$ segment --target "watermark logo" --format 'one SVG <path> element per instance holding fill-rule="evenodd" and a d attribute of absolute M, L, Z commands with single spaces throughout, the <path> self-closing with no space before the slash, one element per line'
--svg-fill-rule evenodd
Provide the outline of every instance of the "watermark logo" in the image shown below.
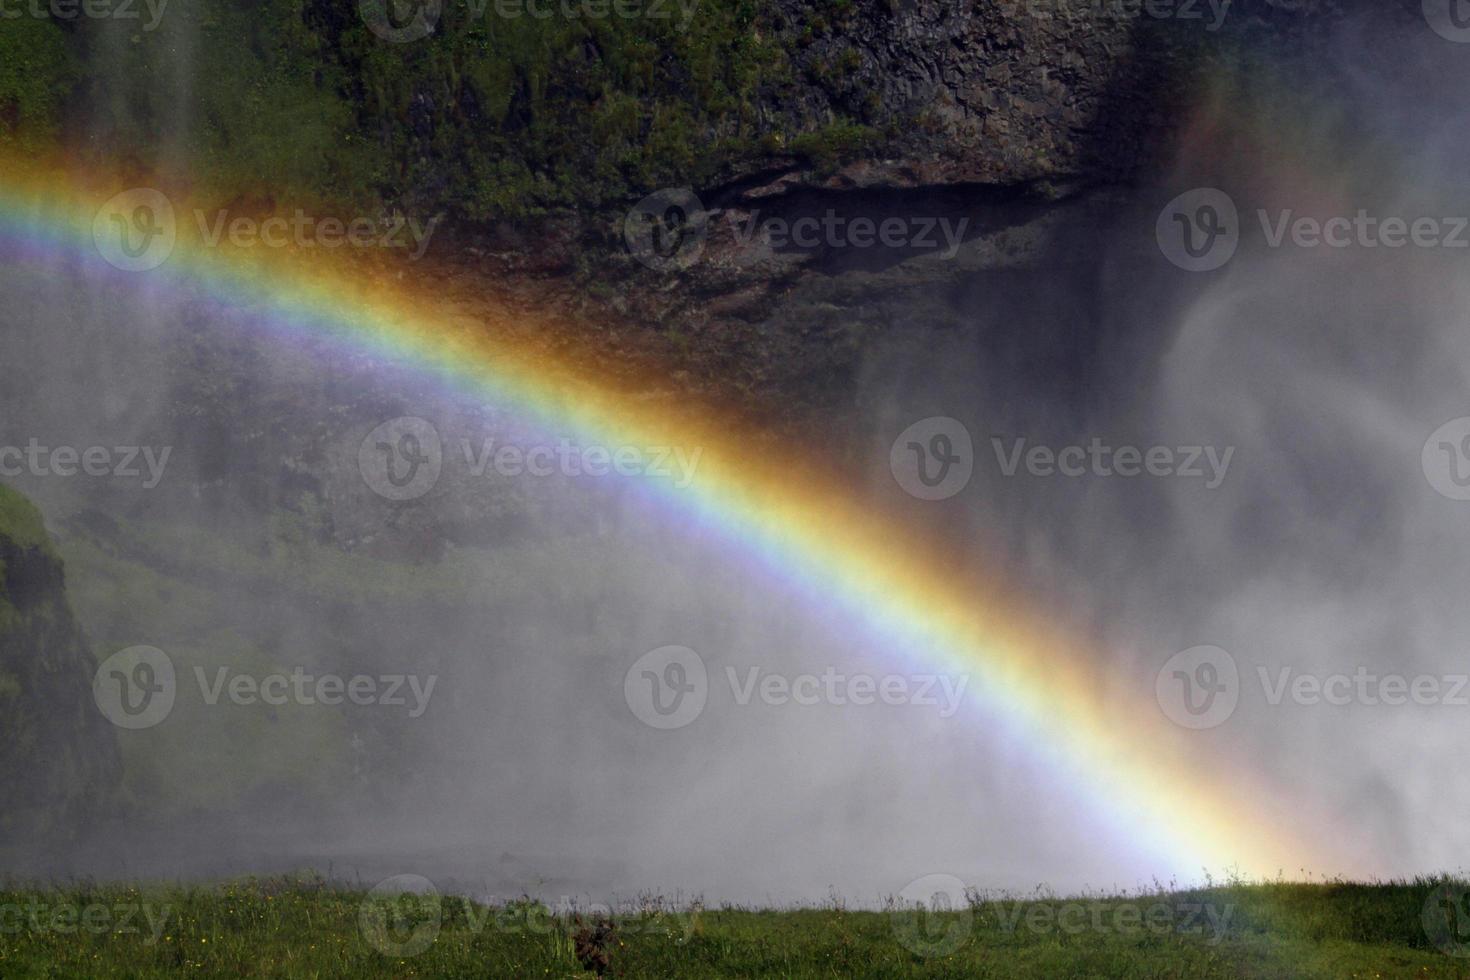
<path fill-rule="evenodd" d="M 467 7 L 472 18 L 478 21 L 486 16 L 487 8 L 493 7 L 493 11 L 499 19 L 516 20 L 523 17 L 544 21 L 557 17 L 567 20 L 604 20 L 614 17 L 621 19 L 674 20 L 676 8 L 680 16 L 677 25 L 679 32 L 686 30 L 698 7 L 698 0 L 467 0 Z"/>
<path fill-rule="evenodd" d="M 174 666 L 171 659 L 159 648 L 138 644 L 116 652 L 101 663 L 94 675 L 92 688 L 95 701 L 103 716 L 120 728 L 132 730 L 151 728 L 166 719 L 173 709 L 177 688 Z"/>
<path fill-rule="evenodd" d="M 360 215 L 355 217 L 315 216 L 297 207 L 290 215 L 274 215 L 262 219 L 246 215 L 232 215 L 224 208 L 211 214 L 199 208 L 192 211 L 197 244 L 214 249 L 226 244 L 235 248 L 307 249 L 374 248 L 407 250 L 411 261 L 417 261 L 425 254 L 442 216 L 423 221 L 400 214 L 377 219 Z M 167 261 L 176 246 L 180 229 L 178 216 L 170 199 L 154 188 L 135 188 L 115 196 L 99 209 L 93 220 L 93 240 L 98 251 L 108 263 L 123 271 L 140 272 L 153 270 Z"/>
<path fill-rule="evenodd" d="M 36 898 L 23 903 L 11 902 L 0 903 L 0 935 L 55 933 L 65 935 L 85 934 L 95 936 L 141 936 L 143 946 L 157 945 L 174 910 L 170 905 L 155 906 L 148 902 L 129 902 L 49 903 Z"/>
<path fill-rule="evenodd" d="M 1462 882 L 1446 881 L 1432 888 L 1422 907 L 1422 922 L 1427 936 L 1434 945 L 1447 955 L 1455 957 L 1470 957 L 1470 904 L 1466 904 L 1470 896 L 1470 886 Z"/>
<path fill-rule="evenodd" d="M 358 456 L 359 470 L 368 486 L 376 493 L 390 500 L 405 501 L 421 497 L 434 487 L 441 473 L 443 458 L 441 441 L 437 429 L 427 420 L 411 416 L 403 416 L 384 422 L 372 430 L 360 444 Z"/>
<path fill-rule="evenodd" d="M 1009 448 L 1001 437 L 991 436 L 991 443 L 1000 472 L 1006 477 L 1014 477 L 1023 465 L 1029 476 L 1044 478 L 1060 475 L 1072 478 L 1085 476 L 1130 478 L 1140 476 L 1190 478 L 1202 479 L 1206 489 L 1215 490 L 1224 482 L 1235 448 L 1227 446 L 1222 450 L 1214 446 L 1112 446 L 1094 436 L 1086 446 L 1077 444 L 1056 448 L 1040 444 L 1028 445 L 1028 440 L 1021 438 L 1012 440 Z"/>
<path fill-rule="evenodd" d="M 1089 933 L 1135 935 L 1146 933 L 1157 936 L 1209 934 L 1207 945 L 1217 945 L 1226 938 L 1235 906 L 1185 901 L 1177 898 L 1141 904 L 1133 901 L 1104 900 L 1072 901 L 1056 904 L 1048 901 L 997 903 L 994 908 L 1002 929 L 1010 935 L 1023 928 L 1028 932 L 1045 935 L 1059 934 L 1073 936 Z"/>
<path fill-rule="evenodd" d="M 631 255 L 644 266 L 659 272 L 685 270 L 699 260 L 704 250 L 708 232 L 709 214 L 691 188 L 676 188 L 657 191 L 638 202 L 625 217 L 623 228 L 624 240 Z"/>
<path fill-rule="evenodd" d="M 398 417 L 375 428 L 359 446 L 358 467 L 365 481 L 373 491 L 391 500 L 408 500 L 424 495 L 437 483 L 446 462 L 463 466 L 463 473 L 480 480 L 493 475 L 512 479 L 561 477 L 576 478 L 620 477 L 670 480 L 677 490 L 692 486 L 704 449 L 670 445 L 618 445 L 578 444 L 567 438 L 521 444 L 499 441 L 491 434 L 476 442 L 464 437 L 447 453 L 436 426 L 420 417 Z"/>
<path fill-rule="evenodd" d="M 1274 671 L 1263 665 L 1256 668 L 1266 702 L 1274 708 L 1289 697 L 1292 703 L 1301 706 L 1329 705 L 1334 706 L 1359 705 L 1396 707 L 1411 704 L 1422 706 L 1440 705 L 1460 707 L 1470 706 L 1465 690 L 1470 684 L 1470 675 L 1460 674 L 1428 675 L 1379 674 L 1360 664 L 1351 676 L 1341 672 L 1329 674 L 1295 673 L 1291 666 L 1283 666 Z"/>
<path fill-rule="evenodd" d="M 526 17 L 540 22 L 552 19 L 599 21 L 614 17 L 625 20 L 638 19 L 672 21 L 678 10 L 677 30 L 685 32 L 697 9 L 698 0 L 468 0 L 462 6 L 470 23 L 483 22 L 492 13 L 499 20 L 514 21 Z M 436 32 L 442 13 L 442 0 L 362 0 L 359 9 L 363 20 L 377 36 L 391 43 L 400 44 L 419 40 Z"/>
<path fill-rule="evenodd" d="M 92 20 L 138 21 L 143 16 L 134 0 L 33 0 L 0 0 L 0 21 L 25 18 L 73 21 L 80 16 Z M 147 8 L 149 20 L 140 27 L 142 32 L 151 32 L 157 28 L 170 0 L 142 0 L 141 5 Z"/>
<path fill-rule="evenodd" d="M 878 248 L 910 251 L 949 260 L 958 255 L 971 219 L 934 215 L 877 216 L 844 214 L 832 207 L 819 214 L 761 216 L 761 211 L 722 210 L 728 228 L 730 249 L 721 253 L 722 263 L 747 267 L 773 258 L 777 252 L 796 250 L 829 252 Z M 687 270 L 702 257 L 709 235 L 711 214 L 690 188 L 663 189 L 643 199 L 626 214 L 622 230 L 629 254 L 654 271 Z"/>
<path fill-rule="evenodd" d="M 362 935 L 374 949 L 387 957 L 412 957 L 424 952 L 436 941 L 442 927 L 442 905 L 438 891 L 429 879 L 413 874 L 401 874 L 381 881 L 370 890 L 359 908 L 359 925 Z"/>
<path fill-rule="evenodd" d="M 914 880 L 901 890 L 894 907 L 889 911 L 891 925 L 898 942 L 911 952 L 921 957 L 941 957 L 951 955 L 962 947 L 972 934 L 974 916 L 964 883 L 958 878 L 947 874 L 930 874 Z"/>
<path fill-rule="evenodd" d="M 967 486 L 973 474 L 975 449 L 968 429 L 958 420 L 948 417 L 935 416 L 918 421 L 906 428 L 893 443 L 890 453 L 890 470 L 898 485 L 911 495 L 922 500 L 940 500 L 955 496 Z"/>
<path fill-rule="evenodd" d="M 215 249 L 225 242 L 236 249 L 264 248 L 334 249 L 345 246 L 360 249 L 374 248 L 409 250 L 409 261 L 418 261 L 426 252 L 443 215 L 431 218 L 426 222 L 400 214 L 377 221 L 365 215 L 346 219 L 334 216 L 318 217 L 298 208 L 290 216 L 276 215 L 261 219 L 249 216 L 231 216 L 227 209 L 219 209 L 212 216 L 199 208 L 193 211 L 200 244 Z"/>
<path fill-rule="evenodd" d="M 1215 490 L 1224 484 L 1235 448 L 1200 445 L 1164 446 L 1114 446 L 1095 436 L 1087 443 L 1058 447 L 1029 443 L 1028 439 L 991 436 L 990 441 L 998 473 L 1009 479 L 1023 471 L 1033 478 L 1129 477 L 1200 479 L 1207 490 Z M 962 423 L 948 417 L 931 417 L 911 425 L 891 444 L 889 465 L 896 482 L 910 495 L 927 500 L 945 499 L 959 493 L 970 481 L 976 460 L 970 433 Z"/>
<path fill-rule="evenodd" d="M 1443 38 L 1456 43 L 1470 43 L 1470 0 L 1423 0 L 1422 5 L 1423 16 L 1432 30 Z"/>
<path fill-rule="evenodd" d="M 749 264 L 786 248 L 839 250 L 877 248 L 915 250 L 947 260 L 957 256 L 970 220 L 964 216 L 956 221 L 944 216 L 920 216 L 876 218 L 864 215 L 846 216 L 829 207 L 821 216 L 809 215 L 789 219 L 779 216 L 762 217 L 757 209 L 742 224 L 731 211 L 725 212 L 743 261 Z"/>
<path fill-rule="evenodd" d="M 1470 707 L 1470 674 L 1459 673 L 1406 675 L 1397 673 L 1381 674 L 1360 663 L 1352 672 L 1321 673 L 1299 672 L 1292 666 L 1256 664 L 1254 672 L 1265 705 L 1274 708 L 1288 702 L 1299 707 L 1344 707 L 1354 705 L 1370 707 L 1437 706 Z M 1174 655 L 1160 671 L 1156 679 L 1156 695 L 1161 708 L 1172 721 L 1186 728 L 1199 729 L 1218 727 L 1232 716 L 1245 687 L 1234 659 L 1220 647 L 1199 646 Z"/>
<path fill-rule="evenodd" d="M 1166 205 L 1157 218 L 1155 230 L 1158 247 L 1166 259 L 1179 268 L 1193 272 L 1213 271 L 1225 265 L 1234 255 L 1240 240 L 1239 216 L 1233 200 L 1221 190 L 1214 188 L 1198 188 L 1181 194 Z"/>
<path fill-rule="evenodd" d="M 298 666 L 288 672 L 278 671 L 258 677 L 218 666 L 211 675 L 204 667 L 196 666 L 192 670 L 203 704 L 213 707 L 224 701 L 237 706 L 340 705 L 403 707 L 410 718 L 419 718 L 426 712 L 438 679 L 438 675 L 395 674 L 342 676 L 334 673 L 313 674 Z M 139 645 L 117 652 L 98 666 L 93 683 L 94 700 L 105 717 L 123 729 L 146 729 L 162 722 L 173 710 L 179 687 L 173 660 L 159 648 Z"/>
<path fill-rule="evenodd" d="M 164 475 L 172 450 L 172 446 L 92 446 L 80 448 L 66 445 L 50 447 L 31 436 L 24 448 L 16 445 L 0 446 L 0 476 L 15 477 L 27 474 L 36 477 L 70 477 L 82 474 L 92 477 L 141 478 L 143 489 L 152 489 L 158 486 Z"/>
<path fill-rule="evenodd" d="M 362 20 L 375 35 L 388 42 L 397 44 L 413 42 L 434 33 L 442 13 L 442 0 L 360 0 L 359 11 Z"/>
<path fill-rule="evenodd" d="M 164 194 L 154 188 L 133 188 L 110 198 L 98 211 L 93 222 L 93 239 L 95 247 L 104 260 L 117 269 L 129 272 L 143 272 L 155 269 L 167 261 L 175 247 L 177 238 L 177 226 L 173 205 Z"/>
<path fill-rule="evenodd" d="M 1444 423 L 1426 439 L 1421 452 L 1421 466 L 1429 485 L 1437 492 L 1447 498 L 1461 501 L 1470 500 L 1470 417 L 1460 417 Z"/>
<path fill-rule="evenodd" d="M 1237 663 L 1228 652 L 1216 646 L 1201 645 L 1173 654 L 1158 672 L 1155 690 L 1157 702 L 1165 715 L 1173 722 L 1183 727 L 1196 730 L 1214 728 L 1228 720 L 1235 711 L 1240 695 L 1240 684 Z"/>
<path fill-rule="evenodd" d="M 830 666 L 820 675 L 805 673 L 791 677 L 750 665 L 743 673 L 731 665 L 724 671 L 736 705 L 746 706 L 757 696 L 762 704 L 779 707 L 788 705 L 809 706 L 824 704 L 838 706 L 884 704 L 892 706 L 907 705 L 938 708 L 940 717 L 947 720 L 957 712 L 969 680 L 969 675 L 915 674 L 887 674 L 879 676 L 863 673 L 845 674 Z"/>
<path fill-rule="evenodd" d="M 970 679 L 968 675 L 846 673 L 829 666 L 823 672 L 789 675 L 752 665 L 741 668 L 726 666 L 724 675 L 733 704 L 743 708 L 755 702 L 771 707 L 866 706 L 877 704 L 936 708 L 941 719 L 950 719 L 959 710 Z M 693 721 L 703 710 L 712 691 L 704 661 L 692 649 L 668 645 L 643 656 L 625 673 L 624 696 L 634 715 L 652 727 L 666 730 L 683 727 Z"/>
<path fill-rule="evenodd" d="M 1278 249 L 1288 244 L 1301 249 L 1329 248 L 1334 249 L 1398 249 L 1404 247 L 1458 249 L 1470 248 L 1470 238 L 1466 234 L 1470 219 L 1462 216 L 1375 216 L 1360 208 L 1353 216 L 1333 215 L 1324 218 L 1308 215 L 1298 215 L 1291 209 L 1280 210 L 1274 217 L 1263 208 L 1255 212 L 1268 248 Z"/>
<path fill-rule="evenodd" d="M 1375 215 L 1361 207 L 1353 214 L 1309 215 L 1287 208 L 1272 213 L 1260 207 L 1255 212 L 1263 242 L 1271 251 L 1289 247 L 1306 250 L 1327 249 L 1394 250 L 1409 247 L 1424 249 L 1470 249 L 1470 217 L 1422 215 L 1412 217 Z M 1243 232 L 1236 206 L 1229 196 L 1215 188 L 1201 188 L 1184 193 L 1165 206 L 1156 221 L 1156 236 L 1161 252 L 1177 267 L 1194 272 L 1217 270 L 1234 256 Z"/>
<path fill-rule="evenodd" d="M 561 895 L 552 906 L 523 894 L 518 898 L 487 897 L 473 901 L 450 898 L 448 906 L 463 933 L 476 937 L 489 933 L 540 937 L 565 936 L 589 919 L 613 930 L 619 935 L 646 934 L 685 943 L 693 933 L 704 908 L 700 899 L 683 906 L 647 895 L 615 907 Z M 414 874 L 401 874 L 380 882 L 365 897 L 359 908 L 359 929 L 370 945 L 385 956 L 404 958 L 415 956 L 427 950 L 441 933 L 446 905 L 445 899 L 428 879 Z"/>
<path fill-rule="evenodd" d="M 653 650 L 638 658 L 624 676 L 624 695 L 629 708 L 638 719 L 650 727 L 661 730 L 672 730 L 687 726 L 700 716 L 707 702 L 709 690 L 707 670 L 702 659 L 694 650 L 682 646 L 670 645 Z"/>
<path fill-rule="evenodd" d="M 396 674 L 342 676 L 334 673 L 312 674 L 297 665 L 290 673 L 276 672 L 259 677 L 231 671 L 228 667 L 216 668 L 212 681 L 204 667 L 194 666 L 193 671 L 205 705 L 216 706 L 223 697 L 236 706 L 263 704 L 277 707 L 292 703 L 305 706 L 320 704 L 334 706 L 348 703 L 359 706 L 405 707 L 409 718 L 420 718 L 427 709 L 438 679 L 438 675 Z"/>
<path fill-rule="evenodd" d="M 564 437 L 554 444 L 543 442 L 526 446 L 509 443 L 497 445 L 494 437 L 486 436 L 477 449 L 468 438 L 460 441 L 461 454 L 470 476 L 481 478 L 492 472 L 504 477 L 602 477 L 614 474 L 625 477 L 640 477 L 672 480 L 676 489 L 686 489 L 692 484 L 703 450 L 700 446 L 687 451 L 683 446 L 579 445 Z"/>

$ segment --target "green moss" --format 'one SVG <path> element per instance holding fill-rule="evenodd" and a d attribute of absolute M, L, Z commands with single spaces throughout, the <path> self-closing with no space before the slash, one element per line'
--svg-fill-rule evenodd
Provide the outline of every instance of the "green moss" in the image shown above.
<path fill-rule="evenodd" d="M 74 25 L 82 72 L 71 96 L 87 151 L 103 162 L 128 159 L 155 166 L 183 142 L 196 181 L 226 193 L 324 199 L 360 207 L 394 205 L 420 212 L 449 211 L 471 219 L 512 218 L 625 201 L 659 186 L 681 185 L 720 170 L 732 145 L 753 151 L 761 134 L 778 125 L 759 110 L 793 78 L 768 0 L 696 6 L 688 24 L 678 4 L 658 5 L 663 17 L 586 16 L 500 18 L 494 5 L 445 4 L 435 33 L 407 44 L 389 44 L 369 30 L 354 4 L 336 11 L 323 4 L 273 0 L 244 5 L 219 0 L 171 6 L 155 31 L 113 37 L 116 26 L 81 20 Z M 42 73 L 51 80 L 26 96 L 26 116 L 41 118 L 58 105 L 60 67 Z"/>
<path fill-rule="evenodd" d="M 161 163 L 157 155 L 183 142 L 197 178 L 233 193 L 276 194 L 297 199 L 328 198 L 346 204 L 369 204 L 384 173 L 381 153 L 363 136 L 352 101 L 342 98 L 346 83 L 332 62 L 326 39 L 306 26 L 299 5 L 279 1 L 245 5 L 209 0 L 199 3 L 171 5 L 155 31 L 133 34 L 126 45 L 118 45 L 107 24 L 80 23 L 81 47 L 87 74 L 75 95 L 77 107 L 88 115 L 88 150 L 110 165 L 121 153 L 147 163 Z M 184 120 L 182 133 L 172 131 Z"/>
<path fill-rule="evenodd" d="M 0 484 L 0 534 L 8 538 L 20 548 L 40 548 L 49 555 L 54 555 L 49 537 L 39 512 L 27 498 L 10 487 Z"/>
<path fill-rule="evenodd" d="M 23 17 L 4 21 L 0 33 L 0 147 L 30 151 L 45 148 L 53 142 L 59 130 L 62 104 L 78 73 L 61 30 L 53 20 Z"/>
<path fill-rule="evenodd" d="M 790 141 L 792 151 L 807 157 L 818 168 L 829 168 L 859 154 L 881 141 L 881 135 L 878 130 L 847 120 L 839 120 L 820 130 L 799 135 Z"/>

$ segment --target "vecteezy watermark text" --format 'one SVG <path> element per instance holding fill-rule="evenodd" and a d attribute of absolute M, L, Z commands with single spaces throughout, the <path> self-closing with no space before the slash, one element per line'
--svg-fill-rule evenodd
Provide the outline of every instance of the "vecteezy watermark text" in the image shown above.
<path fill-rule="evenodd" d="M 193 671 L 205 703 L 212 706 L 218 704 L 222 696 L 233 704 L 243 706 L 262 704 L 279 707 L 288 704 L 333 706 L 347 704 L 362 706 L 378 705 L 408 707 L 408 718 L 418 718 L 425 712 L 438 679 L 437 675 L 393 674 L 371 675 L 359 674 L 348 677 L 333 673 L 311 674 L 298 665 L 288 673 L 276 672 L 259 677 L 219 666 L 211 679 L 204 668 L 196 666 Z"/>
<path fill-rule="evenodd" d="M 1073 936 L 1088 933 L 1170 935 L 1201 935 L 1209 932 L 1208 944 L 1217 944 L 1225 938 L 1234 910 L 1233 903 L 1220 906 L 1205 902 L 1171 901 L 1162 899 L 1143 903 L 1126 900 L 1100 900 L 1093 901 L 988 903 L 986 907 L 995 909 L 1003 930 L 1012 934 L 1019 929 L 1040 934 L 1060 933 Z"/>
<path fill-rule="evenodd" d="M 678 16 L 677 30 L 685 31 L 697 10 L 698 0 L 464 0 L 464 9 L 470 23 L 483 22 L 490 13 L 500 20 L 515 21 L 524 18 L 541 21 L 557 18 L 565 20 L 605 20 L 615 17 L 622 20 L 640 19 L 670 21 Z M 359 12 L 363 21 L 375 35 L 391 43 L 407 43 L 424 38 L 438 31 L 443 18 L 444 0 L 359 0 Z"/>
<path fill-rule="evenodd" d="M 1272 212 L 1260 207 L 1254 213 L 1266 248 L 1395 250 L 1405 248 L 1456 250 L 1470 248 L 1470 217 L 1449 215 L 1378 215 L 1362 207 L 1351 214 L 1303 215 L 1288 207 Z M 1245 228 L 1234 200 L 1219 188 L 1197 188 L 1172 199 L 1161 211 L 1154 226 L 1159 250 L 1173 264 L 1188 271 L 1211 271 L 1226 265 L 1238 250 Z"/>
<path fill-rule="evenodd" d="M 565 437 L 554 442 L 523 444 L 500 442 L 493 436 L 485 436 L 477 446 L 471 438 L 459 439 L 458 453 L 449 453 L 449 459 L 461 461 L 470 477 L 543 478 L 557 476 L 573 478 L 618 476 L 632 478 L 670 480 L 678 490 L 691 486 L 704 449 L 671 445 L 613 446 L 579 444 Z M 429 421 L 415 416 L 401 416 L 378 425 L 364 439 L 358 448 L 358 466 L 365 483 L 378 495 L 399 502 L 425 495 L 437 484 L 446 462 L 446 452 L 437 428 Z"/>
<path fill-rule="evenodd" d="M 723 672 L 733 704 L 744 707 L 755 701 L 772 707 L 829 705 L 834 706 L 905 705 L 938 709 L 939 717 L 948 719 L 957 712 L 969 681 L 969 675 L 845 673 L 829 666 L 820 673 L 782 674 L 754 665 L 741 668 L 727 666 Z M 630 666 L 624 677 L 624 697 L 632 713 L 650 727 L 667 730 L 686 726 L 701 714 L 711 693 L 707 670 L 701 656 L 686 646 L 666 646 L 646 653 Z"/>
<path fill-rule="evenodd" d="M 1029 932 L 1033 934 L 1078 936 L 1089 932 L 1119 935 L 1208 935 L 1207 944 L 1216 945 L 1226 937 L 1235 906 L 1163 897 L 1147 901 L 1121 899 L 1061 900 L 990 900 L 951 874 L 929 874 L 911 882 L 888 901 L 888 911 L 896 937 L 909 950 L 924 957 L 951 955 L 968 941 L 976 920 L 995 920 L 1005 933 Z"/>
<path fill-rule="evenodd" d="M 1205 445 L 1155 446 L 1113 445 L 1096 436 L 1087 443 L 1057 447 L 1031 443 L 1024 437 L 991 436 L 990 442 L 998 472 L 1008 479 L 1023 471 L 1035 478 L 1138 477 L 1197 479 L 1210 491 L 1224 483 L 1235 449 Z M 889 463 L 894 480 L 909 494 L 923 500 L 942 500 L 956 495 L 969 484 L 976 463 L 973 441 L 967 427 L 956 419 L 936 415 L 908 426 L 891 444 Z"/>
<path fill-rule="evenodd" d="M 169 905 L 156 906 L 147 902 L 97 902 L 79 903 L 60 901 L 45 901 L 38 898 L 23 903 L 15 902 L 0 903 L 0 934 L 39 933 L 110 935 L 144 935 L 143 944 L 149 945 L 157 944 L 174 909 Z"/>
<path fill-rule="evenodd" d="M 143 478 L 142 487 L 153 490 L 162 479 L 172 450 L 172 446 L 118 446 L 114 447 L 96 446 L 81 448 L 65 446 L 48 447 L 32 436 L 23 448 L 18 446 L 0 446 L 0 476 L 72 477 L 80 474 L 92 477 Z"/>
<path fill-rule="evenodd" d="M 224 241 L 237 248 L 283 248 L 287 247 L 332 249 L 344 246 L 356 248 L 410 249 L 409 260 L 416 261 L 422 257 L 441 218 L 436 216 L 423 223 L 416 218 L 400 215 L 378 220 L 363 216 L 348 219 L 312 216 L 298 208 L 291 217 L 275 216 L 261 219 L 245 216 L 231 217 L 228 211 L 221 209 L 210 215 L 201 210 L 194 211 L 200 242 L 209 247 L 217 247 Z"/>
<path fill-rule="evenodd" d="M 226 245 L 239 249 L 335 249 L 339 248 L 405 250 L 412 262 L 422 258 L 441 219 L 437 216 L 425 222 L 400 214 L 375 218 L 366 216 L 346 217 L 312 215 L 298 208 L 290 216 L 274 215 L 263 217 L 232 215 L 228 209 L 192 210 L 196 244 L 213 249 Z M 120 192 L 98 209 L 93 222 L 93 242 L 98 253 L 113 267 L 128 272 L 146 272 L 158 267 L 170 259 L 182 231 L 177 211 L 168 196 L 154 188 L 142 187 Z"/>
<path fill-rule="evenodd" d="M 143 16 L 142 8 L 146 8 L 148 19 L 140 28 L 144 33 L 157 29 L 170 0 L 0 0 L 0 20 L 12 20 L 24 18 L 72 21 L 80 17 L 91 20 L 110 20 L 131 21 L 140 20 Z"/>
<path fill-rule="evenodd" d="M 689 451 L 679 446 L 621 446 L 614 448 L 596 445 L 582 446 L 564 438 L 553 444 L 520 445 L 504 444 L 497 446 L 494 437 L 485 437 L 477 450 L 468 439 L 460 442 L 461 453 L 471 475 L 481 477 L 490 472 L 506 477 L 559 475 L 569 477 L 618 475 L 628 477 L 642 476 L 671 479 L 676 488 L 686 489 L 693 480 L 702 452 L 701 446 Z"/>
<path fill-rule="evenodd" d="M 725 674 L 736 704 L 746 706 L 758 695 L 761 703 L 774 706 L 828 704 L 837 706 L 882 704 L 938 707 L 940 718 L 950 718 L 957 710 L 970 677 L 935 674 L 888 674 L 877 676 L 862 673 L 847 675 L 830 666 L 819 675 L 805 673 L 790 677 L 751 666 L 740 672 L 734 667 L 725 667 Z"/>
<path fill-rule="evenodd" d="M 236 706 L 345 705 L 407 708 L 408 718 L 420 718 L 426 711 L 439 677 L 398 673 L 342 675 L 330 672 L 313 673 L 300 666 L 256 675 L 221 666 L 211 671 L 196 665 L 192 671 L 203 703 L 212 707 L 224 701 Z M 172 658 L 156 647 L 140 645 L 118 651 L 99 664 L 93 679 L 93 697 L 101 713 L 117 727 L 135 730 L 153 727 L 167 718 L 175 705 L 179 687 Z"/>
<path fill-rule="evenodd" d="M 1302 707 L 1343 707 L 1357 705 L 1368 707 L 1442 706 L 1470 708 L 1470 673 L 1426 674 L 1384 673 L 1361 664 L 1349 671 L 1303 672 L 1291 665 L 1259 665 L 1245 676 L 1258 682 L 1264 703 L 1272 708 L 1287 703 Z M 1189 729 L 1206 729 L 1220 726 L 1232 716 L 1240 702 L 1245 684 L 1234 656 L 1218 646 L 1205 645 L 1190 648 L 1172 655 L 1156 675 L 1155 695 L 1162 712 L 1173 722 Z"/>
<path fill-rule="evenodd" d="M 373 886 L 359 906 L 359 927 L 368 944 L 387 957 L 413 957 L 432 947 L 448 918 L 472 936 L 487 932 L 548 936 L 580 917 L 609 923 L 621 934 L 657 934 L 687 940 L 702 906 L 698 901 L 682 908 L 661 900 L 643 901 L 635 905 L 617 907 L 594 902 L 580 903 L 565 895 L 550 905 L 528 898 L 500 900 L 491 895 L 475 901 L 443 895 L 429 879 L 417 874 L 398 874 Z"/>
<path fill-rule="evenodd" d="M 892 249 L 914 249 L 933 252 L 943 259 L 952 259 L 959 249 L 970 219 L 962 217 L 956 221 L 940 216 L 888 217 L 846 216 L 829 207 L 821 217 L 809 216 L 790 218 L 771 216 L 762 219 L 758 209 L 742 222 L 733 212 L 726 212 L 726 218 L 732 226 L 737 247 L 749 254 L 759 249 L 801 248 L 862 249 L 878 247 Z"/>
<path fill-rule="evenodd" d="M 1136 477 L 1141 475 L 1203 479 L 1206 489 L 1216 489 L 1224 482 L 1235 447 L 1225 447 L 1222 451 L 1213 446 L 1154 446 L 1143 448 L 1128 445 L 1113 447 L 1095 436 L 1086 446 L 1072 445 L 1057 449 L 1043 445 L 1028 446 L 1025 438 L 1014 439 L 1008 448 L 1001 437 L 992 437 L 991 442 L 1000 471 L 1007 477 L 1014 476 L 1024 461 L 1027 474 L 1039 477 L 1061 476 Z"/>
<path fill-rule="evenodd" d="M 970 222 L 966 216 L 956 219 L 941 215 L 876 216 L 844 214 L 832 207 L 822 213 L 792 217 L 762 214 L 758 208 L 745 215 L 733 208 L 720 212 L 729 227 L 733 251 L 721 260 L 735 265 L 750 264 L 771 257 L 777 250 L 839 250 L 881 248 L 922 252 L 947 260 L 957 255 Z M 691 188 L 670 188 L 651 193 L 629 210 L 623 221 L 623 234 L 629 252 L 638 262 L 656 271 L 684 270 L 700 259 L 709 235 L 711 215 Z"/>

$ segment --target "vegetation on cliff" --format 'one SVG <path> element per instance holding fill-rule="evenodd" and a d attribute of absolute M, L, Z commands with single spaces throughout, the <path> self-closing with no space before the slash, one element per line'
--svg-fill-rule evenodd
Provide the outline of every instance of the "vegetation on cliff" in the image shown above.
<path fill-rule="evenodd" d="M 649 5 L 656 15 L 503 16 L 489 3 L 446 3 L 430 36 L 393 44 L 376 35 L 358 5 L 272 0 L 250 5 L 204 0 L 165 7 L 152 28 L 142 21 L 24 19 L 0 24 L 0 143 L 33 148 L 60 137 L 73 151 L 150 170 L 189 160 L 191 169 L 245 193 L 281 193 L 374 203 L 385 199 L 450 208 L 469 218 L 514 217 L 626 197 L 643 189 L 707 177 L 731 159 L 785 145 L 776 104 L 793 70 L 777 31 L 779 17 L 770 1 L 699 5 L 694 23 L 672 2 Z M 847 119 L 821 120 L 791 142 L 796 151 L 819 158 L 849 148 L 863 129 Z"/>
<path fill-rule="evenodd" d="M 0 846 L 13 837 L 31 842 L 62 839 L 98 815 L 120 777 L 120 757 L 114 733 L 92 703 L 91 682 L 96 663 L 68 603 L 61 561 L 54 551 L 39 513 L 27 499 L 8 487 L 0 486 L 0 801 Z"/>

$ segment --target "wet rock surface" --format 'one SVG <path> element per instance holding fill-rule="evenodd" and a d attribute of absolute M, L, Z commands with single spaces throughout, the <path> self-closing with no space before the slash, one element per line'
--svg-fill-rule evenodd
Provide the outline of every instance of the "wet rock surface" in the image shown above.
<path fill-rule="evenodd" d="M 121 777 L 121 757 L 115 733 L 93 704 L 91 688 L 96 662 L 69 604 L 62 565 L 33 506 L 10 488 L 0 487 L 0 676 L 0 797 L 6 801 L 0 817 L 0 848 L 18 840 L 66 845 L 79 831 L 105 817 Z"/>

